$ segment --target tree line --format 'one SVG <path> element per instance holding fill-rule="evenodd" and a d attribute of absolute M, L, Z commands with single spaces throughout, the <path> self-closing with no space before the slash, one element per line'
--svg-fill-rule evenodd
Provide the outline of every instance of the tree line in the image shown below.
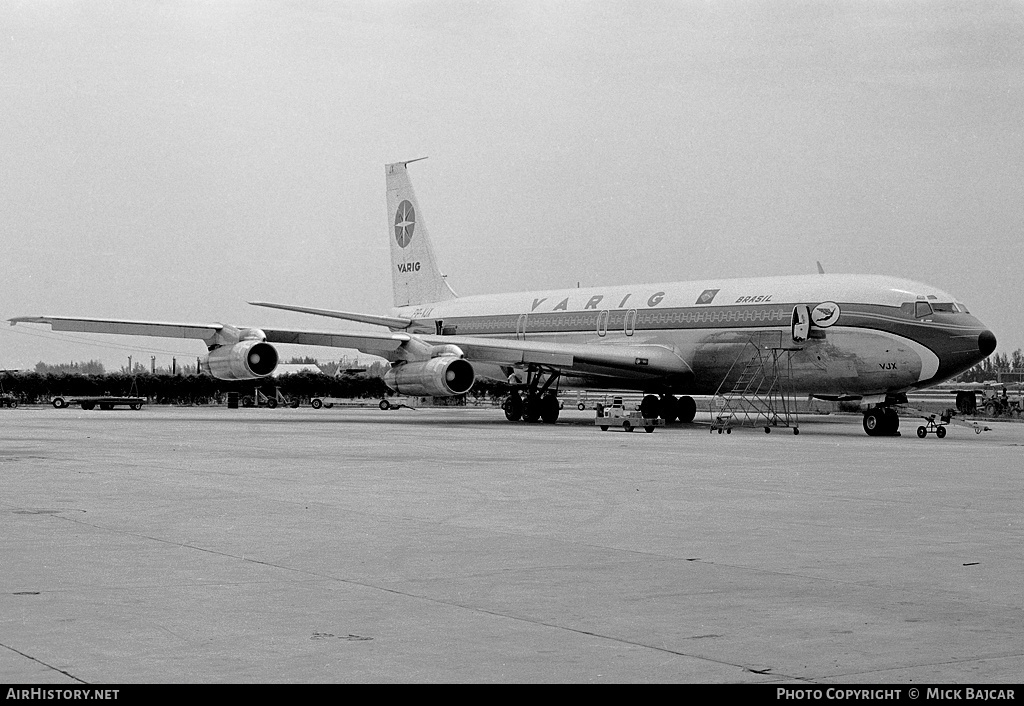
<path fill-rule="evenodd" d="M 366 372 L 331 374 L 320 372 L 302 372 L 248 381 L 225 381 L 198 374 L 172 374 L 164 372 L 104 373 L 98 360 L 52 366 L 39 363 L 35 372 L 0 372 L 0 391 L 24 404 L 46 403 L 56 396 L 141 396 L 156 404 L 183 404 L 224 403 L 228 392 L 236 392 L 241 396 L 254 396 L 256 390 L 269 397 L 276 397 L 278 392 L 289 400 L 296 399 L 304 403 L 315 397 L 364 398 L 384 398 L 393 394 L 382 381 L 387 365 L 373 364 Z M 1024 351 L 1018 348 L 1010 354 L 996 353 L 959 376 L 959 382 L 981 382 L 995 380 L 999 372 L 1024 374 Z M 478 379 L 468 396 L 477 402 L 502 400 L 513 388 L 503 382 Z M 316 364 L 314 359 L 300 361 Z"/>
<path fill-rule="evenodd" d="M 1019 347 L 1009 355 L 997 352 L 963 373 L 957 379 L 961 382 L 983 382 L 997 379 L 997 373 L 1015 373 L 1024 374 L 1024 352 Z"/>
<path fill-rule="evenodd" d="M 237 392 L 239 397 L 254 396 L 256 389 L 268 397 L 276 398 L 278 392 L 289 400 L 297 400 L 303 404 L 315 397 L 366 398 L 382 399 L 393 395 L 380 376 L 368 372 L 333 376 L 318 372 L 302 372 L 248 381 L 226 381 L 203 375 L 180 375 L 143 373 L 132 375 L 124 373 L 89 374 L 71 373 L 5 372 L 0 375 L 0 387 L 5 395 L 14 396 L 21 404 L 48 403 L 55 397 L 139 396 L 157 404 L 225 404 L 229 392 Z M 506 383 L 478 380 L 468 395 L 476 401 L 494 401 L 505 397 L 511 388 Z"/>
<path fill-rule="evenodd" d="M 239 396 L 254 395 L 256 389 L 269 397 L 276 397 L 278 391 L 287 398 L 308 399 L 312 397 L 382 397 L 389 393 L 381 378 L 365 375 L 344 375 L 333 377 L 322 373 L 304 372 L 250 381 L 226 381 L 203 375 L 192 375 L 107 373 L 103 374 L 10 372 L 0 375 L 4 394 L 16 396 L 24 404 L 48 402 L 55 396 L 72 397 L 101 396 L 140 396 L 158 404 L 223 403 L 228 392 L 237 392 Z"/>

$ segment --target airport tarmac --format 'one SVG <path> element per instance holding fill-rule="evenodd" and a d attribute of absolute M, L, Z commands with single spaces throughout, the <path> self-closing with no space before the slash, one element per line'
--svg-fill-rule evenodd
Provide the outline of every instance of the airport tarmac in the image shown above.
<path fill-rule="evenodd" d="M 900 438 L 867 437 L 858 416 L 801 417 L 799 434 L 742 429 L 722 436 L 699 424 L 630 434 L 596 429 L 589 412 L 566 411 L 557 425 L 507 423 L 499 409 L 288 409 L 162 408 L 103 411 L 26 407 L 0 411 L 0 682 L 46 684 L 329 682 L 630 682 L 797 684 L 1019 683 L 1024 672 L 1023 424 L 994 423 L 985 435 L 952 426 L 946 439 L 916 437 L 917 421 L 905 420 Z"/>

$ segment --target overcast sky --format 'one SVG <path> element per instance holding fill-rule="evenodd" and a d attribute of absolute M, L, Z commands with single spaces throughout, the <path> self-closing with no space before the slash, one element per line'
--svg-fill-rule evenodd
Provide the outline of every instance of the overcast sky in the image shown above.
<path fill-rule="evenodd" d="M 819 259 L 828 272 L 876 273 L 912 278 L 953 293 L 996 333 L 1004 354 L 1024 345 L 1021 307 L 1024 206 L 1024 2 L 475 2 L 187 1 L 137 2 L 6 0 L 0 6 L 0 221 L 5 266 L 0 277 L 0 317 L 52 314 L 320 328 L 343 327 L 345 323 L 250 307 L 252 299 L 384 314 L 391 304 L 384 163 L 430 156 L 409 168 L 443 268 L 459 294 L 655 281 L 814 273 Z M 0 326 L 0 368 L 31 368 L 38 361 L 103 360 L 109 371 L 134 360 L 192 360 L 204 351 L 202 343 L 51 333 L 47 327 Z"/>

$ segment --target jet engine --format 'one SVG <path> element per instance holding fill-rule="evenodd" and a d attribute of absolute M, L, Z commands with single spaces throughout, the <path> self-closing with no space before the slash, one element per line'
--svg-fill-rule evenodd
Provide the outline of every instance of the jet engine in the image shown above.
<path fill-rule="evenodd" d="M 464 394 L 470 390 L 475 380 L 475 373 L 471 364 L 464 359 L 451 356 L 439 356 L 426 361 L 406 362 L 394 365 L 384 376 L 384 382 L 391 389 L 399 393 L 417 396 L 433 396 L 442 397 Z"/>
<path fill-rule="evenodd" d="M 272 345 L 260 340 L 248 340 L 229 345 L 223 345 L 213 349 L 200 363 L 201 372 L 223 380 L 248 380 L 269 376 L 278 365 L 278 353 Z"/>

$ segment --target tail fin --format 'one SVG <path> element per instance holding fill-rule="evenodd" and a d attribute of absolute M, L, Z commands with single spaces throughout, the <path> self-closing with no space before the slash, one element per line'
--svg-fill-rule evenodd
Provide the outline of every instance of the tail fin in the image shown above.
<path fill-rule="evenodd" d="M 398 307 L 450 300 L 456 297 L 439 270 L 420 207 L 416 199 L 406 167 L 411 161 L 386 164 L 387 198 L 393 284 L 394 306 Z"/>

